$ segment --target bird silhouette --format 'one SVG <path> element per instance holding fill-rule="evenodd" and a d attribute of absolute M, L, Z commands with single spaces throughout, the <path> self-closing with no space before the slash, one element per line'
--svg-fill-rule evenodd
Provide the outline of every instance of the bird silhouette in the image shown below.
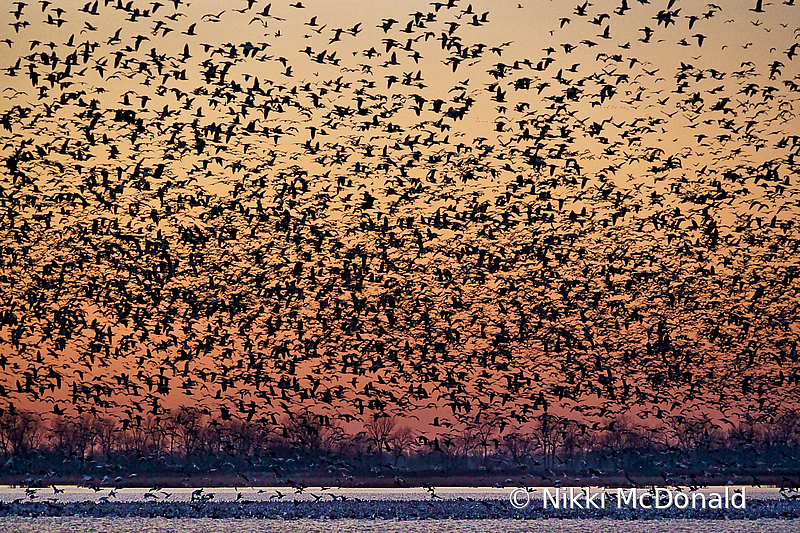
<path fill-rule="evenodd" d="M 0 416 L 32 405 L 50 428 L 103 419 L 127 436 L 172 417 L 187 444 L 199 440 L 198 417 L 213 431 L 262 424 L 298 450 L 332 448 L 353 427 L 373 455 L 401 459 L 404 446 L 391 423 L 413 427 L 412 444 L 440 458 L 455 452 L 469 434 L 478 453 L 509 446 L 506 435 L 619 434 L 626 414 L 678 437 L 696 414 L 725 413 L 703 425 L 715 434 L 749 416 L 774 421 L 792 411 L 800 383 L 794 320 L 797 304 L 797 80 L 792 59 L 798 54 L 792 2 L 726 7 L 647 2 L 556 6 L 545 14 L 517 7 L 451 1 L 415 3 L 410 14 L 382 9 L 333 14 L 310 6 L 239 0 L 216 13 L 178 0 L 162 3 L 114 2 L 11 4 L 2 71 L 6 84 L 0 103 L 3 167 L 0 179 Z M 501 24 L 512 17 L 536 31 L 522 39 Z M 225 470 L 252 485 L 253 473 L 233 461 Z M 411 478 L 382 465 L 398 486 Z M 233 440 L 220 436 L 219 451 L 235 452 Z M 587 476 L 607 477 L 606 466 L 584 469 Z"/>

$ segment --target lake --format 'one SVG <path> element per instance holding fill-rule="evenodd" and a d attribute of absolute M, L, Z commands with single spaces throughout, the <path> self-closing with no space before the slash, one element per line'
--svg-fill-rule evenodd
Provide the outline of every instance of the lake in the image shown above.
<path fill-rule="evenodd" d="M 323 500 L 341 499 L 386 500 L 396 501 L 403 500 L 415 501 L 432 499 L 434 494 L 437 499 L 508 500 L 515 487 L 436 487 L 432 490 L 419 487 L 391 488 L 361 488 L 307 487 L 301 492 L 286 486 L 266 487 L 203 487 L 202 496 L 213 496 L 213 501 L 234 501 L 241 499 L 256 501 L 314 501 L 319 497 Z M 19 487 L 0 486 L 0 502 L 10 502 L 17 499 L 37 501 L 54 500 L 61 502 L 100 501 L 102 497 L 116 502 L 158 501 L 190 501 L 197 488 L 178 487 L 159 488 L 130 488 L 116 489 L 105 487 L 98 491 L 84 487 L 64 485 L 30 489 Z M 746 488 L 748 500 L 769 500 L 783 498 L 776 487 L 748 487 Z M 528 487 L 533 498 L 541 498 L 543 487 Z M 725 486 L 701 488 L 704 493 L 725 491 Z"/>
<path fill-rule="evenodd" d="M 800 531 L 800 522 L 774 519 L 754 520 L 653 520 L 631 521 L 583 519 L 563 520 L 434 520 L 412 521 L 362 520 L 225 520 L 203 519 L 48 517 L 44 518 L 0 517 L 0 529 L 5 533 L 248 533 L 366 533 L 370 532 L 383 533 L 542 533 L 556 532 L 573 533 L 647 533 L 665 531 L 672 532 L 703 533 L 755 532 L 787 533 Z"/>

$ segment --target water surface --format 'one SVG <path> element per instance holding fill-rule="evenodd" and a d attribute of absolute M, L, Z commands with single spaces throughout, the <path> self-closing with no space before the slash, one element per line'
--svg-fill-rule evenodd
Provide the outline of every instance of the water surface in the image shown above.
<path fill-rule="evenodd" d="M 389 500 L 393 501 L 443 499 L 507 500 L 515 487 L 436 487 L 431 490 L 421 487 L 393 488 L 361 488 L 307 487 L 301 492 L 286 486 L 271 487 L 203 487 L 201 495 L 207 497 L 213 494 L 213 501 L 235 501 L 239 500 L 260 501 L 314 501 L 318 499 L 329 501 L 337 499 Z M 97 492 L 89 487 L 66 486 L 45 487 L 26 492 L 26 488 L 15 488 L 0 485 L 0 502 L 9 502 L 19 499 L 26 501 L 54 500 L 60 502 L 97 501 L 106 497 L 109 501 L 128 502 L 151 501 L 190 501 L 197 488 L 178 487 L 132 488 L 114 489 L 106 486 Z M 747 500 L 763 500 L 782 499 L 778 489 L 773 487 L 746 487 Z M 529 487 L 532 499 L 541 499 L 542 487 Z M 705 487 L 702 492 L 724 492 L 725 487 Z"/>
<path fill-rule="evenodd" d="M 770 519 L 752 520 L 652 520 L 630 521 L 584 519 L 564 520 L 434 520 L 412 521 L 362 520 L 225 520 L 203 519 L 129 518 L 98 518 L 64 517 L 42 518 L 7 517 L 0 519 L 0 531 L 11 533 L 195 533 L 372 533 L 549 533 L 651 533 L 663 531 L 685 533 L 723 533 L 742 532 L 787 533 L 800 531 L 800 522 Z"/>

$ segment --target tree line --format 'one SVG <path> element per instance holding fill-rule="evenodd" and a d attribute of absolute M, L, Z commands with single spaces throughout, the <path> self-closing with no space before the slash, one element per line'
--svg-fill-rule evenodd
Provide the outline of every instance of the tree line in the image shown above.
<path fill-rule="evenodd" d="M 737 422 L 719 421 L 706 416 L 673 416 L 658 425 L 647 425 L 632 415 L 620 415 L 605 424 L 591 424 L 550 413 L 542 413 L 525 429 L 509 427 L 503 419 L 488 419 L 468 427 L 435 427 L 436 432 L 422 430 L 401 417 L 379 416 L 360 426 L 342 423 L 308 412 L 287 416 L 277 424 L 264 418 L 250 421 L 238 419 L 219 420 L 189 406 L 158 414 L 150 414 L 126 420 L 86 413 L 79 417 L 59 416 L 51 417 L 24 410 L 6 410 L 0 417 L 0 456 L 5 476 L 27 474 L 73 476 L 96 472 L 167 473 L 189 476 L 193 473 L 224 472 L 247 479 L 245 472 L 270 472 L 278 478 L 285 474 L 325 475 L 347 479 L 392 478 L 401 486 L 403 477 L 456 475 L 470 477 L 527 473 L 547 483 L 559 476 L 580 475 L 601 481 L 604 475 L 625 484 L 648 478 L 708 480 L 769 473 L 773 482 L 800 483 L 794 459 L 800 451 L 800 415 L 789 411 L 774 419 L 743 419 Z"/>

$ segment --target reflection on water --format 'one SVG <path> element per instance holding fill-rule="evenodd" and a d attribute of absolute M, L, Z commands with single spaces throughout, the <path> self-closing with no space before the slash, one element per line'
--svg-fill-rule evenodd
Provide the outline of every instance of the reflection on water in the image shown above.
<path fill-rule="evenodd" d="M 379 532 L 384 533 L 523 533 L 567 532 L 574 533 L 649 533 L 658 531 L 711 533 L 746 532 L 765 532 L 784 533 L 800 531 L 800 522 L 770 519 L 754 520 L 654 520 L 630 521 L 580 519 L 570 520 L 541 520 L 531 521 L 509 520 L 436 520 L 414 521 L 358 520 L 235 520 L 140 518 L 88 518 L 74 517 L 40 518 L 8 517 L 0 519 L 0 531 L 18 533 L 182 533 L 336 533 L 340 532 L 357 533 Z"/>

